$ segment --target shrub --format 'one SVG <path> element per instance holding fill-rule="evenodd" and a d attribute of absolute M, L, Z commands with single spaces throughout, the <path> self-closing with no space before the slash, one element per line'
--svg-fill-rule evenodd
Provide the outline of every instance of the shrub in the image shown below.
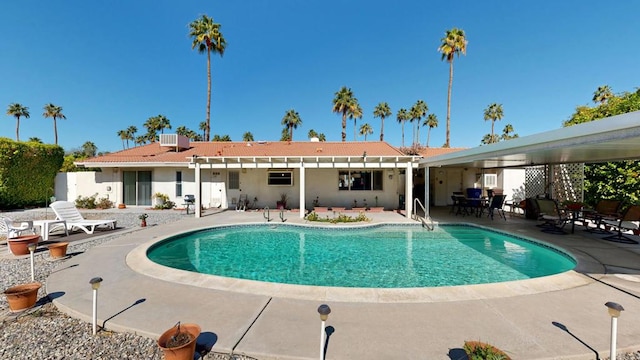
<path fill-rule="evenodd" d="M 114 207 L 114 203 L 112 201 L 105 197 L 98 199 L 95 203 L 96 208 L 105 209 L 113 208 Z"/>
<path fill-rule="evenodd" d="M 310 212 L 305 218 L 306 220 L 311 221 L 335 223 L 342 223 L 359 222 L 370 221 L 362 211 L 355 218 L 341 213 L 336 217 L 331 218 L 327 215 L 325 218 L 321 217 L 314 211 Z"/>
<path fill-rule="evenodd" d="M 79 195 L 75 201 L 75 206 L 79 208 L 90 209 L 95 209 L 97 206 L 96 202 L 97 192 L 96 194 L 86 197 L 80 196 Z"/>
<path fill-rule="evenodd" d="M 467 354 L 469 360 L 511 360 L 504 352 L 489 344 L 484 343 L 477 341 L 465 341 L 463 349 Z"/>

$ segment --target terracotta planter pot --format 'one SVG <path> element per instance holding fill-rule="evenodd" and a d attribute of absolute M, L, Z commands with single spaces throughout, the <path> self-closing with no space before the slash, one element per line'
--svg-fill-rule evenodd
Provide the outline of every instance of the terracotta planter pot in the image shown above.
<path fill-rule="evenodd" d="M 146 227 L 147 225 L 147 223 L 145 219 L 144 219 L 142 220 L 141 221 L 141 227 Z"/>
<path fill-rule="evenodd" d="M 60 243 L 55 243 L 48 246 L 49 252 L 51 257 L 54 258 L 61 258 L 65 256 L 66 256 L 67 249 L 68 245 L 68 242 L 58 242 Z"/>
<path fill-rule="evenodd" d="M 31 243 L 35 243 L 37 244 L 40 240 L 40 235 L 24 235 L 13 238 L 8 239 L 9 244 L 11 252 L 15 255 L 27 255 L 30 253 L 27 246 Z"/>
<path fill-rule="evenodd" d="M 195 324 L 179 324 L 169 329 L 162 334 L 158 340 L 158 344 L 162 351 L 163 351 L 165 360 L 192 360 L 194 357 L 197 337 L 200 335 L 201 329 L 199 325 Z M 172 337 L 186 336 L 180 334 L 186 334 L 190 340 L 184 344 L 174 347 L 167 347 L 171 345 Z"/>
<path fill-rule="evenodd" d="M 41 284 L 37 282 L 32 283 L 24 284 L 11 287 L 4 291 L 6 297 L 11 311 L 14 312 L 22 311 L 30 308 L 34 306 L 37 300 L 37 294 Z"/>
<path fill-rule="evenodd" d="M 119 203 L 121 204 L 118 204 L 118 209 L 125 209 L 126 207 L 127 206 L 123 203 Z"/>

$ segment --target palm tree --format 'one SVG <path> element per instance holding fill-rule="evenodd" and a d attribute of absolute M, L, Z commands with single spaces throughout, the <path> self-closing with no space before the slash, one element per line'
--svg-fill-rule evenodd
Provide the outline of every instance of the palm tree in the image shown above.
<path fill-rule="evenodd" d="M 135 144 L 138 145 L 144 145 L 147 141 L 147 137 L 144 135 L 139 136 L 135 137 Z"/>
<path fill-rule="evenodd" d="M 136 126 L 129 126 L 126 130 L 127 136 L 126 140 L 127 144 L 127 148 L 129 148 L 129 141 L 130 139 L 133 143 L 135 140 L 135 134 L 136 134 L 138 130 Z"/>
<path fill-rule="evenodd" d="M 349 119 L 353 119 L 354 123 L 354 141 L 358 140 L 357 139 L 356 131 L 357 125 L 356 126 L 357 120 L 357 119 L 361 119 L 363 115 L 363 113 L 362 109 L 358 103 L 357 105 L 349 115 Z"/>
<path fill-rule="evenodd" d="M 285 126 L 289 131 L 289 136 L 288 140 L 291 141 L 293 140 L 293 130 L 297 128 L 298 126 L 302 124 L 302 120 L 299 115 L 294 109 L 289 109 L 285 114 L 280 123 Z"/>
<path fill-rule="evenodd" d="M 598 104 L 602 104 L 607 102 L 609 98 L 613 97 L 612 89 L 607 85 L 602 85 L 604 86 L 599 86 L 597 90 L 594 93 L 594 95 L 592 99 L 594 103 Z"/>
<path fill-rule="evenodd" d="M 254 141 L 254 137 L 252 133 L 248 131 L 243 134 L 243 141 Z"/>
<path fill-rule="evenodd" d="M 19 133 L 20 117 L 30 118 L 30 114 L 27 107 L 23 106 L 18 103 L 13 103 L 8 106 L 7 115 L 12 116 L 16 118 L 16 141 L 20 141 L 19 138 Z"/>
<path fill-rule="evenodd" d="M 429 127 L 428 131 L 428 135 L 426 145 L 426 147 L 429 147 L 430 135 L 430 133 L 431 129 L 438 126 L 438 120 L 436 115 L 434 114 L 428 114 L 428 115 L 423 124 L 424 126 L 428 126 Z"/>
<path fill-rule="evenodd" d="M 119 130 L 117 133 L 117 134 L 120 138 L 122 140 L 123 150 L 125 149 L 125 140 L 129 139 L 128 138 L 128 135 L 126 130 Z"/>
<path fill-rule="evenodd" d="M 412 107 L 409 114 L 412 122 L 416 121 L 416 126 L 413 127 L 417 129 L 414 135 L 415 135 L 413 143 L 418 145 L 420 144 L 419 139 L 419 130 L 421 123 L 422 118 L 426 116 L 428 109 L 427 104 L 422 100 L 418 100 Z"/>
<path fill-rule="evenodd" d="M 464 30 L 456 28 L 446 31 L 445 35 L 441 40 L 441 44 L 437 51 L 442 53 L 441 59 L 449 61 L 449 79 L 447 105 L 446 128 L 446 140 L 444 145 L 445 149 L 450 147 L 450 113 L 451 95 L 453 76 L 453 64 L 454 56 L 458 56 L 461 54 L 466 55 L 467 42 Z"/>
<path fill-rule="evenodd" d="M 207 91 L 206 126 L 204 140 L 209 142 L 210 128 L 211 87 L 211 52 L 219 54 L 222 58 L 226 47 L 226 41 L 220 31 L 221 25 L 214 22 L 213 18 L 203 15 L 202 17 L 190 23 L 190 29 L 189 36 L 193 38 L 192 49 L 198 48 L 198 53 L 207 53 Z"/>
<path fill-rule="evenodd" d="M 82 153 L 87 157 L 96 157 L 97 147 L 93 142 L 90 141 L 86 141 L 82 146 Z"/>
<path fill-rule="evenodd" d="M 49 103 L 44 106 L 44 111 L 43 115 L 46 119 L 50 117 L 53 118 L 54 130 L 54 142 L 57 146 L 58 142 L 57 125 L 56 119 L 66 119 L 66 116 L 62 112 L 62 107 Z"/>
<path fill-rule="evenodd" d="M 501 137 L 502 140 L 507 140 L 517 138 L 520 136 L 516 133 L 512 134 L 514 131 L 514 130 L 513 126 L 510 124 L 506 124 L 503 130 L 503 133 Z"/>
<path fill-rule="evenodd" d="M 385 102 L 380 102 L 375 108 L 373 113 L 374 117 L 380 117 L 381 119 L 381 126 L 380 141 L 384 141 L 384 119 L 392 115 L 391 109 L 390 109 L 389 105 Z"/>
<path fill-rule="evenodd" d="M 318 137 L 318 133 L 313 129 L 310 129 L 308 133 L 308 138 L 310 139 L 315 137 L 316 138 Z"/>
<path fill-rule="evenodd" d="M 187 136 L 188 132 L 189 134 L 189 129 L 182 125 L 183 126 L 178 126 L 176 129 L 176 134 L 178 135 Z"/>
<path fill-rule="evenodd" d="M 361 126 L 359 131 L 360 135 L 364 135 L 365 139 L 364 140 L 366 143 L 367 139 L 367 135 L 372 134 L 373 134 L 373 129 L 370 124 L 366 123 Z"/>
<path fill-rule="evenodd" d="M 291 141 L 291 134 L 288 127 L 284 127 L 281 133 L 281 136 L 280 141 Z"/>
<path fill-rule="evenodd" d="M 326 141 L 326 137 L 324 133 L 319 133 L 318 136 L 318 138 L 320 142 L 324 142 Z"/>
<path fill-rule="evenodd" d="M 157 122 L 158 130 L 160 130 L 161 134 L 163 134 L 163 130 L 166 129 L 171 129 L 170 120 L 163 115 L 159 115 L 155 118 L 157 118 Z"/>
<path fill-rule="evenodd" d="M 397 118 L 398 124 L 399 122 L 402 126 L 402 147 L 405 147 L 404 134 L 404 125 L 406 121 L 410 118 L 410 116 L 406 109 L 402 108 L 400 109 L 399 109 L 396 116 Z"/>
<path fill-rule="evenodd" d="M 490 135 L 493 142 L 497 142 L 495 137 L 494 134 L 494 125 L 495 121 L 503 119 L 503 109 L 501 104 L 491 103 L 484 111 L 484 121 L 491 120 L 491 131 Z"/>
<path fill-rule="evenodd" d="M 223 135 L 221 136 L 216 134 L 216 135 L 213 136 L 212 141 L 223 142 L 230 142 L 231 140 L 230 136 L 228 135 Z"/>
<path fill-rule="evenodd" d="M 202 134 L 203 140 L 206 134 L 207 124 L 207 123 L 208 122 L 204 121 L 199 123 L 199 130 L 203 131 L 203 136 Z"/>
<path fill-rule="evenodd" d="M 335 113 L 340 113 L 342 116 L 342 142 L 346 142 L 346 122 L 347 116 L 352 114 L 359 107 L 357 98 L 355 98 L 351 89 L 343 86 L 339 91 L 335 93 L 335 97 L 333 100 L 333 106 L 332 111 Z"/>
<path fill-rule="evenodd" d="M 42 144 L 43 142 L 40 138 L 36 137 L 31 137 L 28 139 L 28 143 L 29 142 L 39 143 Z"/>

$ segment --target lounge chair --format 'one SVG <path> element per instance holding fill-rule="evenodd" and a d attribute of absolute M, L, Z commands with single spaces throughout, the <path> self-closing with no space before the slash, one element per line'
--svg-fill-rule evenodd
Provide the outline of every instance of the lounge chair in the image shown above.
<path fill-rule="evenodd" d="M 67 230 L 72 230 L 76 228 L 81 230 L 88 234 L 93 234 L 95 230 L 98 226 L 106 226 L 111 229 L 115 229 L 116 225 L 116 220 L 88 220 L 83 217 L 73 203 L 66 201 L 57 201 L 50 204 L 50 206 L 56 215 L 56 219 L 66 221 Z"/>
<path fill-rule="evenodd" d="M 544 221 L 542 224 L 536 225 L 542 227 L 542 231 L 557 234 L 566 234 L 563 230 L 564 226 L 571 220 L 564 212 L 560 210 L 557 201 L 550 199 L 535 199 L 539 212 L 539 220 Z"/>
<path fill-rule="evenodd" d="M 621 232 L 624 230 L 636 230 L 640 229 L 640 226 L 636 222 L 640 222 L 640 205 L 633 205 L 626 209 L 626 210 L 620 218 L 616 220 L 610 220 L 606 219 L 602 220 L 602 224 L 613 226 L 611 227 L 616 227 L 618 231 L 617 234 L 604 237 L 604 239 L 617 242 L 633 244 L 637 244 L 639 242 L 626 236 Z"/>
<path fill-rule="evenodd" d="M 603 232 L 607 232 L 600 227 L 603 220 L 615 220 L 621 218 L 620 209 L 622 202 L 618 200 L 611 200 L 603 199 L 598 201 L 598 202 L 593 210 L 586 209 L 582 211 L 583 216 L 585 220 L 589 220 L 595 224 L 595 228 L 589 227 L 589 222 L 585 221 L 584 224 L 587 231 L 594 232 L 598 231 Z"/>

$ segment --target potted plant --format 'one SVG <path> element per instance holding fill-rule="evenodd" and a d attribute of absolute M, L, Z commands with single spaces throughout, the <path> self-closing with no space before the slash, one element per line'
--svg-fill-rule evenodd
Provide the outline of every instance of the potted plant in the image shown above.
<path fill-rule="evenodd" d="M 27 255 L 30 253 L 28 249 L 28 245 L 32 243 L 38 243 L 40 239 L 40 235 L 22 235 L 17 237 L 11 238 L 8 239 L 8 243 L 10 248 L 11 253 L 15 255 Z"/>
<path fill-rule="evenodd" d="M 288 195 L 288 194 L 283 192 L 283 193 L 280 194 L 280 199 L 281 200 L 277 201 L 276 208 L 279 209 L 285 209 L 287 205 Z"/>
<path fill-rule="evenodd" d="M 146 227 L 147 225 L 146 219 L 148 218 L 148 214 L 144 213 L 142 215 L 141 213 L 138 217 L 141 221 L 141 227 Z"/>
<path fill-rule="evenodd" d="M 67 242 L 59 242 L 51 244 L 48 247 L 50 255 L 53 258 L 61 258 L 66 256 L 67 248 L 69 243 Z"/>
<path fill-rule="evenodd" d="M 375 206 L 369 208 L 369 211 L 374 212 L 382 212 L 384 211 L 384 207 L 378 206 L 378 196 L 375 196 Z"/>
<path fill-rule="evenodd" d="M 179 321 L 177 324 L 163 333 L 158 340 L 158 344 L 162 351 L 163 351 L 165 360 L 192 360 L 194 357 L 197 337 L 200 335 L 201 329 L 199 325 L 195 324 L 181 324 Z"/>
<path fill-rule="evenodd" d="M 509 356 L 501 350 L 492 345 L 478 341 L 465 341 L 463 348 L 467 355 L 469 360 L 510 360 Z"/>
<path fill-rule="evenodd" d="M 37 282 L 31 283 L 18 285 L 11 287 L 4 291 L 9 307 L 12 312 L 16 312 L 25 310 L 30 308 L 34 306 L 37 300 L 37 294 L 41 284 Z"/>

